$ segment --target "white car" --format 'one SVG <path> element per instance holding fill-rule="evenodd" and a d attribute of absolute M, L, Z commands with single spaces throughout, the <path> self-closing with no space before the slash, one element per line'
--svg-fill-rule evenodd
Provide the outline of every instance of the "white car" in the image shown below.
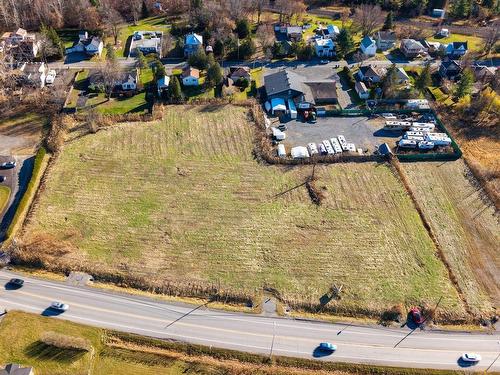
<path fill-rule="evenodd" d="M 55 310 L 62 311 L 66 311 L 69 309 L 69 305 L 66 304 L 58 301 L 55 301 L 51 303 L 50 308 Z"/>
<path fill-rule="evenodd" d="M 55 70 L 51 69 L 48 73 L 45 80 L 47 84 L 53 84 L 55 80 L 56 75 L 57 75 Z"/>
<path fill-rule="evenodd" d="M 473 353 L 464 353 L 461 357 L 462 361 L 469 362 L 477 363 L 478 362 L 481 360 L 481 356 L 479 354 Z"/>
<path fill-rule="evenodd" d="M 394 114 L 390 113 L 383 113 L 380 115 L 386 119 L 391 120 L 396 120 L 397 118 Z"/>

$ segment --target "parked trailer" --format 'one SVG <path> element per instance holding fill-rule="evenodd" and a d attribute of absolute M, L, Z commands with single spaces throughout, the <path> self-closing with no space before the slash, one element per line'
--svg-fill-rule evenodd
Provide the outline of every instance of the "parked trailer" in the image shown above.
<path fill-rule="evenodd" d="M 273 138 L 278 141 L 280 141 L 284 140 L 286 136 L 285 133 L 278 129 L 278 128 L 273 127 L 271 128 L 272 130 Z"/>
<path fill-rule="evenodd" d="M 425 140 L 429 142 L 433 142 L 435 146 L 447 146 L 451 145 L 451 139 L 448 137 L 438 137 L 426 135 Z"/>
<path fill-rule="evenodd" d="M 343 135 L 339 135 L 337 138 L 343 151 L 347 151 L 347 143 L 345 137 Z"/>
<path fill-rule="evenodd" d="M 356 152 L 356 148 L 354 143 L 348 143 L 347 146 L 347 150 L 351 152 Z"/>
<path fill-rule="evenodd" d="M 428 149 L 433 149 L 435 146 L 436 145 L 432 142 L 426 141 L 422 141 L 418 143 L 418 148 L 423 150 Z"/>
<path fill-rule="evenodd" d="M 310 156 L 312 156 L 316 154 L 318 154 L 318 150 L 315 143 L 309 143 L 307 146 Z"/>
<path fill-rule="evenodd" d="M 308 158 L 309 156 L 309 154 L 307 148 L 303 146 L 298 146 L 291 149 L 291 154 L 292 158 L 297 159 L 301 159 Z"/>
<path fill-rule="evenodd" d="M 325 147 L 326 151 L 327 151 L 328 155 L 334 155 L 335 153 L 335 152 L 331 144 L 328 140 L 323 140 L 322 142 Z"/>
<path fill-rule="evenodd" d="M 286 157 L 286 149 L 284 144 L 279 144 L 277 148 L 277 153 L 280 158 L 282 158 Z"/>
<path fill-rule="evenodd" d="M 416 148 L 417 146 L 417 141 L 414 140 L 402 139 L 398 142 L 398 146 L 402 148 Z"/>
<path fill-rule="evenodd" d="M 290 116 L 291 119 L 296 119 L 297 117 L 297 109 L 295 105 L 295 104 L 292 99 L 288 99 L 287 103 L 288 105 Z"/>
<path fill-rule="evenodd" d="M 319 153 L 322 155 L 327 155 L 328 153 L 323 143 L 319 143 L 318 146 Z"/>
<path fill-rule="evenodd" d="M 386 121 L 384 128 L 384 129 L 394 131 L 408 130 L 411 126 L 411 122 L 405 121 Z"/>
<path fill-rule="evenodd" d="M 404 135 L 403 137 L 406 138 L 410 136 L 414 136 L 423 137 L 425 135 L 424 132 L 420 131 L 407 131 Z"/>
<path fill-rule="evenodd" d="M 424 136 L 406 136 L 402 139 L 413 140 L 414 140 L 418 142 L 426 140 Z"/>
<path fill-rule="evenodd" d="M 435 124 L 429 123 L 422 123 L 414 122 L 410 128 L 409 130 L 412 131 L 434 131 L 435 128 Z"/>
<path fill-rule="evenodd" d="M 330 144 L 331 143 L 333 148 L 334 148 L 335 153 L 342 153 L 342 149 L 340 144 L 337 139 L 332 137 L 330 140 Z"/>

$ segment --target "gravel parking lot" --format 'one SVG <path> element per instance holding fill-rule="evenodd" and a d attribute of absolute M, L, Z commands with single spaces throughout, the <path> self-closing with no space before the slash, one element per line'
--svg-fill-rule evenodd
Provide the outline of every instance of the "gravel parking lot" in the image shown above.
<path fill-rule="evenodd" d="M 340 135 L 345 136 L 347 142 L 354 143 L 357 148 L 361 148 L 369 153 L 373 153 L 376 146 L 386 142 L 393 148 L 396 142 L 402 135 L 396 132 L 392 133 L 382 130 L 384 124 L 384 120 L 380 118 L 372 119 L 365 117 L 319 117 L 316 124 L 305 123 L 299 120 L 294 120 L 287 122 L 286 143 L 289 147 L 304 146 L 311 142 L 318 143 L 326 139 Z"/>

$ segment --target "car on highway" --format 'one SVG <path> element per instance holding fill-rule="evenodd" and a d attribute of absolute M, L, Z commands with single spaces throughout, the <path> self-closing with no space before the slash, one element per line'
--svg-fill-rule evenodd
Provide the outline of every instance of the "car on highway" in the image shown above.
<path fill-rule="evenodd" d="M 6 181 L 6 177 L 4 176 L 0 176 L 0 183 Z"/>
<path fill-rule="evenodd" d="M 337 346 L 329 342 L 323 342 L 319 344 L 319 349 L 323 351 L 332 352 L 337 350 Z"/>
<path fill-rule="evenodd" d="M 16 162 L 14 161 L 7 161 L 9 162 L 5 162 L 1 164 L 0 163 L 0 168 L 3 169 L 11 169 L 16 167 Z"/>
<path fill-rule="evenodd" d="M 61 302 L 59 301 L 55 301 L 51 303 L 50 308 L 54 310 L 61 311 L 63 312 L 68 310 L 69 309 L 69 305 Z"/>
<path fill-rule="evenodd" d="M 7 284 L 10 285 L 8 286 L 19 288 L 23 286 L 24 282 L 24 280 L 17 278 L 11 278 Z"/>
<path fill-rule="evenodd" d="M 410 310 L 410 314 L 413 321 L 417 324 L 422 324 L 424 321 L 421 311 L 418 307 L 414 307 Z"/>
<path fill-rule="evenodd" d="M 476 363 L 480 361 L 482 359 L 480 355 L 475 353 L 465 353 L 461 355 L 461 360 L 465 362 Z"/>

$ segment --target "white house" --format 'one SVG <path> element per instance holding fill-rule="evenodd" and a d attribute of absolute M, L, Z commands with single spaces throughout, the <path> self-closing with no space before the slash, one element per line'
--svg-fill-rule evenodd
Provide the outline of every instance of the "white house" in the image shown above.
<path fill-rule="evenodd" d="M 363 82 L 358 82 L 358 80 L 355 84 L 355 91 L 357 92 L 360 99 L 368 99 L 369 97 L 369 92 L 366 86 Z"/>
<path fill-rule="evenodd" d="M 383 51 L 391 49 L 395 47 L 396 39 L 396 33 L 392 31 L 379 31 L 377 34 L 376 42 L 377 44 L 377 48 Z"/>
<path fill-rule="evenodd" d="M 74 53 L 76 52 L 85 53 L 92 56 L 96 55 L 100 56 L 102 53 L 104 45 L 102 39 L 96 36 L 89 36 L 86 31 L 81 31 L 79 34 L 79 38 L 77 42 L 76 41 L 72 47 L 66 49 L 66 54 Z"/>
<path fill-rule="evenodd" d="M 396 73 L 397 81 L 399 84 L 407 84 L 409 83 L 410 79 L 408 75 L 403 68 L 399 67 L 396 69 Z"/>
<path fill-rule="evenodd" d="M 368 56 L 375 56 L 377 50 L 377 46 L 376 41 L 372 38 L 368 36 L 365 36 L 361 41 L 360 50 L 361 48 L 362 53 Z"/>
<path fill-rule="evenodd" d="M 185 57 L 188 57 L 195 53 L 198 49 L 202 47 L 203 43 L 203 37 L 200 35 L 195 33 L 191 33 L 187 35 L 186 35 L 185 39 L 184 54 Z"/>
<path fill-rule="evenodd" d="M 138 69 L 133 70 L 135 71 L 126 72 L 124 73 L 117 83 L 117 86 L 121 87 L 122 90 L 127 91 L 135 90 L 137 89 L 138 77 Z"/>
<path fill-rule="evenodd" d="M 164 76 L 157 80 L 157 85 L 158 95 L 161 96 L 162 92 L 168 90 L 170 79 L 167 75 Z"/>
<path fill-rule="evenodd" d="M 316 54 L 319 57 L 331 57 L 335 55 L 335 45 L 332 39 L 326 38 L 319 39 L 319 38 L 314 40 L 314 46 Z"/>
<path fill-rule="evenodd" d="M 331 24 L 327 26 L 327 33 L 325 36 L 328 38 L 336 39 L 340 32 L 339 28 L 335 25 L 331 25 Z"/>
<path fill-rule="evenodd" d="M 200 72 L 198 69 L 188 66 L 183 69 L 181 76 L 183 85 L 186 86 L 197 86 L 201 83 L 199 83 L 200 76 Z"/>
<path fill-rule="evenodd" d="M 45 85 L 47 71 L 48 69 L 44 62 L 39 63 L 23 63 L 19 69 L 23 74 L 24 79 L 26 84 L 36 87 L 43 88 Z"/>

